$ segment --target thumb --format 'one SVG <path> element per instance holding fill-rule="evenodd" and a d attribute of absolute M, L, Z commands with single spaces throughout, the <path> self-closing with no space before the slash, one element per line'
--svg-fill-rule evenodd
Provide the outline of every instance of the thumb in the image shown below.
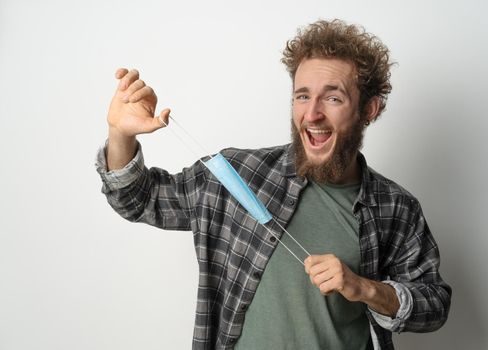
<path fill-rule="evenodd" d="M 160 114 L 157 116 L 155 116 L 151 122 L 151 128 L 152 130 L 150 132 L 166 127 L 169 123 L 169 118 L 170 112 L 171 112 L 169 108 L 165 108 L 167 109 L 162 110 Z"/>

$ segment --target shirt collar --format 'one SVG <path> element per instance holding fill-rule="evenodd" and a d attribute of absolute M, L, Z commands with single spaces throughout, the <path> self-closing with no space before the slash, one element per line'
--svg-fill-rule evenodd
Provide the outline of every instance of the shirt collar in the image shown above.
<path fill-rule="evenodd" d="M 360 151 L 358 154 L 358 161 L 360 165 L 362 173 L 362 178 L 360 191 L 358 196 L 357 201 L 367 206 L 376 206 L 377 204 L 375 197 L 374 190 L 376 182 L 377 182 L 374 177 L 373 170 L 368 167 L 366 160 L 363 154 Z"/>
<path fill-rule="evenodd" d="M 285 146 L 285 151 L 281 157 L 280 161 L 280 173 L 285 177 L 295 177 L 296 175 L 295 158 L 295 153 L 293 145 L 290 143 Z"/>

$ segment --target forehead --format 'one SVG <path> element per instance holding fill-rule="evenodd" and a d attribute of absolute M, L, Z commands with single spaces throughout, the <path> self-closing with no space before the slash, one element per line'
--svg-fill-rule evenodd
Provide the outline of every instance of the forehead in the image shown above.
<path fill-rule="evenodd" d="M 294 84 L 296 88 L 303 87 L 312 87 L 312 85 L 328 84 L 332 83 L 339 84 L 348 89 L 356 87 L 357 83 L 356 76 L 356 70 L 354 66 L 351 62 L 344 60 L 332 58 L 313 58 L 309 59 L 304 59 L 300 64 L 297 69 L 294 80 Z"/>

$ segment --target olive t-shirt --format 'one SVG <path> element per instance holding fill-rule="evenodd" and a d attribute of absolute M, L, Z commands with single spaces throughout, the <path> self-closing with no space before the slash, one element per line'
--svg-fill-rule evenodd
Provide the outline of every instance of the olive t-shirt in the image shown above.
<path fill-rule="evenodd" d="M 359 302 L 349 302 L 337 292 L 327 296 L 322 295 L 317 287 L 312 284 L 302 265 L 279 243 L 269 261 L 255 295 L 246 314 L 242 333 L 234 349 L 241 350 L 305 349 L 310 350 L 328 349 L 339 350 L 361 350 L 372 349 L 369 324 L 365 313 L 366 305 Z M 312 254 L 334 254 L 354 272 L 358 273 L 360 258 L 358 234 L 358 223 L 352 212 L 353 204 L 358 194 L 360 185 L 323 185 L 310 181 L 302 193 L 297 209 L 287 228 L 291 235 Z M 306 255 L 285 232 L 281 239 L 302 261 Z"/>

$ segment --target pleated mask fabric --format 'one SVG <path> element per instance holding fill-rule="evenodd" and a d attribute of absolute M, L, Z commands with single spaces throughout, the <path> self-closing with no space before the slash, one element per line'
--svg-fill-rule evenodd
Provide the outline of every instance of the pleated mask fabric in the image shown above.
<path fill-rule="evenodd" d="M 263 225 L 272 219 L 272 215 L 258 198 L 228 161 L 219 153 L 204 163 L 211 172 L 234 197 L 249 213 L 253 217 L 261 224 Z"/>

